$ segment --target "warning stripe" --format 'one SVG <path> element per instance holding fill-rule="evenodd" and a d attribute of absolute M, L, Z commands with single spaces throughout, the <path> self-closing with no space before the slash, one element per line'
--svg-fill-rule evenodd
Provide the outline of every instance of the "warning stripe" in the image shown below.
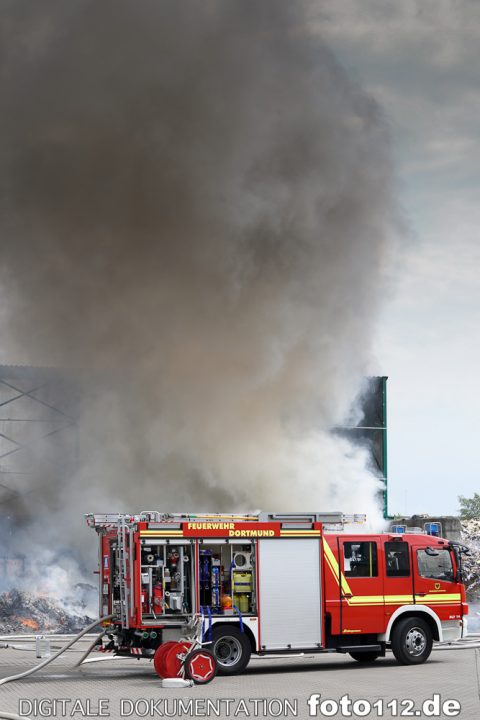
<path fill-rule="evenodd" d="M 153 537 L 151 536 L 160 537 L 183 536 L 183 530 L 144 530 L 140 532 L 140 537 Z"/>
<path fill-rule="evenodd" d="M 460 603 L 460 600 L 457 601 L 453 600 L 443 601 L 445 602 L 437 601 L 423 601 L 419 602 L 417 599 L 416 604 L 441 605 L 448 605 Z"/>
<path fill-rule="evenodd" d="M 338 585 L 338 579 L 340 574 L 342 591 L 348 594 L 353 594 L 347 581 L 343 573 L 344 572 L 340 573 L 340 569 L 337 560 L 334 555 L 332 550 L 327 542 L 324 538 L 324 552 L 326 560 Z"/>
<path fill-rule="evenodd" d="M 347 599 L 350 604 L 384 604 L 406 604 L 413 603 L 414 599 L 413 595 L 404 595 L 400 596 L 394 595 L 357 596 Z M 443 596 L 433 595 L 428 595 L 414 598 L 416 603 L 433 604 L 450 604 L 461 601 L 461 594 L 447 594 Z"/>
<path fill-rule="evenodd" d="M 282 529 L 280 532 L 280 536 L 297 537 L 312 536 L 316 537 L 320 537 L 322 531 L 318 530 L 286 530 Z"/>
<path fill-rule="evenodd" d="M 461 593 L 453 593 L 449 594 L 445 593 L 440 594 L 436 593 L 434 594 L 428 594 L 424 596 L 420 596 L 416 595 L 417 602 L 422 601 L 442 601 L 440 602 L 449 601 L 455 601 L 461 599 Z"/>

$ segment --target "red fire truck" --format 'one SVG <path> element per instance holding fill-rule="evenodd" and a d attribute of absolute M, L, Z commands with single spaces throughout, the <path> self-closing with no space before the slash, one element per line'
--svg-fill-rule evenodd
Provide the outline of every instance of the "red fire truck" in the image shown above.
<path fill-rule="evenodd" d="M 463 546 L 434 536 L 411 534 L 348 534 L 344 525 L 362 518 L 334 513 L 259 513 L 251 515 L 204 515 L 143 512 L 137 515 L 89 514 L 86 520 L 99 536 L 100 615 L 109 617 L 102 649 L 123 655 L 153 659 L 157 672 L 166 678 L 165 655 L 179 658 L 178 649 L 196 618 L 201 618 L 200 640 L 205 652 L 202 666 L 209 674 L 211 651 L 220 674 L 237 674 L 245 669 L 253 653 L 260 656 L 325 652 L 345 653 L 361 663 L 370 663 L 390 649 L 401 664 L 419 664 L 428 659 L 434 641 L 454 641 L 466 635 L 468 609 L 462 577 L 462 554 L 469 550 Z"/>

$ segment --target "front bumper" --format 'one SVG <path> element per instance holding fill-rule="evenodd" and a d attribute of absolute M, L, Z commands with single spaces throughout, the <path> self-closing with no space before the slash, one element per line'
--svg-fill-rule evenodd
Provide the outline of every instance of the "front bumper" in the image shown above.
<path fill-rule="evenodd" d="M 444 621 L 441 622 L 442 632 L 442 641 L 446 643 L 456 642 L 464 637 L 467 633 L 467 618 L 464 617 L 460 619 Z"/>

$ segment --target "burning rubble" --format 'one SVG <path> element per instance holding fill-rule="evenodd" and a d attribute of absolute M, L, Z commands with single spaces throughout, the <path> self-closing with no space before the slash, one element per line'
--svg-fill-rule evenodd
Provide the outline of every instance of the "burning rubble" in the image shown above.
<path fill-rule="evenodd" d="M 42 632 L 57 633 L 67 633 L 78 632 L 92 622 L 93 618 L 80 612 L 78 606 L 69 606 L 46 596 L 16 589 L 13 589 L 0 594 L 0 633 L 4 634 L 25 632 L 30 633 Z"/>
<path fill-rule="evenodd" d="M 463 564 L 465 572 L 465 583 L 467 591 L 468 601 L 476 603 L 480 603 L 480 519 L 472 519 L 462 523 L 462 532 L 463 540 L 470 550 L 469 554 L 463 556 Z"/>
<path fill-rule="evenodd" d="M 98 589 L 89 582 L 84 582 L 86 573 L 65 550 L 38 550 L 33 557 L 14 549 L 10 538 L 4 534 L 0 539 L 3 544 L 3 557 L 0 557 L 0 634 L 19 633 L 68 633 L 80 630 L 92 622 L 98 614 Z M 31 540 L 27 537 L 24 541 L 26 546 Z"/>

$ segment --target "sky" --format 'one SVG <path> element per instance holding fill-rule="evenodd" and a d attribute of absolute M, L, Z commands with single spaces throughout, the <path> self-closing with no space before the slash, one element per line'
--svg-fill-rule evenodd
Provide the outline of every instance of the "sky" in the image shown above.
<path fill-rule="evenodd" d="M 392 272 L 391 289 L 384 302 L 377 325 L 373 350 L 372 373 L 388 375 L 389 513 L 455 514 L 458 510 L 457 496 L 480 491 L 479 464 L 480 336 L 480 242 L 479 238 L 480 216 L 480 84 L 479 59 L 480 35 L 480 3 L 476 0 L 312 0 L 310 23 L 327 41 L 346 70 L 381 104 L 390 130 L 403 235 Z"/>

